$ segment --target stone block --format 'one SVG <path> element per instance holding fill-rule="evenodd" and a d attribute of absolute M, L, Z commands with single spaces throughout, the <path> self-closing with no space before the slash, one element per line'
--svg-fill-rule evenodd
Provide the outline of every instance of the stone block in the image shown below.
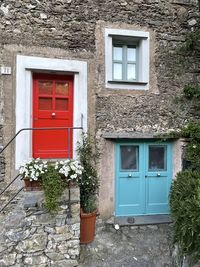
<path fill-rule="evenodd" d="M 0 259 L 0 266 L 2 267 L 7 266 L 11 266 L 15 264 L 17 254 L 15 253 L 11 253 L 13 254 L 4 255 L 2 259 Z"/>
<path fill-rule="evenodd" d="M 75 239 L 77 240 L 70 240 L 66 242 L 61 242 L 57 247 L 60 252 L 64 254 L 68 252 L 68 249 L 73 249 L 71 248 L 75 249 L 79 249 L 80 248 L 79 239 Z"/>
<path fill-rule="evenodd" d="M 37 256 L 36 258 L 36 256 L 30 257 L 24 257 L 23 263 L 29 266 L 35 266 L 43 264 L 46 264 L 48 260 L 48 258 L 46 256 L 42 255 L 41 256 Z"/>
<path fill-rule="evenodd" d="M 47 246 L 45 252 L 51 252 L 56 250 L 57 243 L 55 241 L 51 240 L 49 242 L 48 240 Z"/>
<path fill-rule="evenodd" d="M 55 228 L 50 226 L 45 226 L 44 229 L 44 231 L 50 234 L 55 234 L 56 232 Z"/>
<path fill-rule="evenodd" d="M 34 192 L 26 192 L 24 200 L 24 208 L 26 209 L 34 207 L 40 207 L 42 202 L 43 202 L 44 198 L 44 192 L 42 191 L 34 191 L 36 192 L 32 191 Z"/>
<path fill-rule="evenodd" d="M 62 215 L 57 215 L 56 220 L 56 226 L 61 227 L 59 226 L 64 226 L 66 223 L 66 214 Z"/>
<path fill-rule="evenodd" d="M 12 229 L 5 234 L 10 241 L 12 241 L 17 242 L 22 240 L 28 238 L 31 234 L 30 230 L 25 230 L 25 231 L 21 229 Z"/>
<path fill-rule="evenodd" d="M 79 248 L 75 248 L 77 249 L 70 249 L 68 250 L 68 254 L 71 256 L 69 257 L 74 256 L 79 256 L 79 252 L 80 252 Z"/>
<path fill-rule="evenodd" d="M 75 187 L 74 187 L 72 188 L 71 189 L 71 201 L 75 201 L 79 202 L 80 200 L 80 192 L 79 188 Z"/>
<path fill-rule="evenodd" d="M 69 232 L 70 230 L 69 226 L 68 225 L 64 225 L 64 226 L 57 227 L 55 228 L 56 234 L 65 234 Z"/>
<path fill-rule="evenodd" d="M 41 251 L 45 250 L 47 242 L 47 234 L 43 233 L 44 234 L 35 234 L 28 239 L 24 240 L 20 242 L 19 243 L 16 248 L 17 248 L 18 251 L 25 253 L 32 253 Z"/>
<path fill-rule="evenodd" d="M 76 216 L 78 214 L 79 216 L 80 212 L 80 204 L 72 204 L 71 209 L 72 213 L 72 217 Z"/>
<path fill-rule="evenodd" d="M 78 248 L 79 246 L 79 241 L 80 243 L 79 239 L 75 240 L 71 240 L 67 242 L 68 246 L 71 248 Z"/>
<path fill-rule="evenodd" d="M 65 256 L 60 253 L 56 252 L 49 252 L 45 254 L 47 255 L 46 256 L 51 260 L 55 262 L 62 260 L 66 259 L 65 258 Z"/>
<path fill-rule="evenodd" d="M 80 223 L 75 223 L 77 224 L 72 224 L 70 227 L 70 229 L 75 231 L 80 229 Z"/>
<path fill-rule="evenodd" d="M 73 234 L 69 232 L 62 235 L 62 234 L 49 235 L 48 239 L 52 241 L 53 242 L 57 243 L 63 241 L 69 240 L 69 239 L 73 238 Z"/>
<path fill-rule="evenodd" d="M 67 253 L 69 246 L 69 240 L 68 242 L 64 241 L 60 243 L 57 247 L 58 249 L 62 254 Z"/>

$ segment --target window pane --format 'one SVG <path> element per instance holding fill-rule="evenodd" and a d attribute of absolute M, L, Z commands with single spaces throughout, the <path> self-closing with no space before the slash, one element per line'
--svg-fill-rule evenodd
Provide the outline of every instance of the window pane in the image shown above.
<path fill-rule="evenodd" d="M 149 146 L 149 169 L 150 171 L 161 170 L 166 170 L 166 146 Z"/>
<path fill-rule="evenodd" d="M 135 80 L 136 78 L 136 65 L 134 64 L 127 64 L 127 80 Z"/>
<path fill-rule="evenodd" d="M 47 94 L 51 95 L 52 93 L 53 83 L 50 81 L 39 81 L 39 94 Z"/>
<path fill-rule="evenodd" d="M 114 63 L 113 71 L 114 73 L 113 74 L 113 78 L 117 80 L 122 80 L 122 64 L 116 63 Z"/>
<path fill-rule="evenodd" d="M 122 47 L 113 47 L 113 58 L 114 60 L 118 60 L 122 61 Z"/>
<path fill-rule="evenodd" d="M 126 170 L 138 170 L 138 165 L 139 151 L 139 147 L 137 146 L 122 146 L 120 147 L 121 159 L 121 169 Z"/>
<path fill-rule="evenodd" d="M 132 48 L 128 47 L 127 50 L 127 60 L 130 61 L 136 61 L 136 48 Z"/>
<path fill-rule="evenodd" d="M 62 99 L 56 98 L 55 105 L 55 109 L 58 110 L 63 111 L 67 111 L 68 109 L 68 99 Z"/>
<path fill-rule="evenodd" d="M 56 94 L 59 95 L 68 95 L 68 89 L 69 91 L 68 87 L 68 83 L 64 82 L 56 82 Z"/>
<path fill-rule="evenodd" d="M 39 110 L 52 110 L 52 98 L 39 98 Z"/>

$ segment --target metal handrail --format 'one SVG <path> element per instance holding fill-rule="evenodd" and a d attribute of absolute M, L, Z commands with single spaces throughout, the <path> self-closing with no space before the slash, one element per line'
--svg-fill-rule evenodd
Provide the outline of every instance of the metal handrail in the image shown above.
<path fill-rule="evenodd" d="M 12 143 L 21 132 L 26 131 L 45 130 L 68 130 L 68 134 L 71 130 L 82 129 L 83 129 L 82 125 L 81 127 L 53 127 L 37 128 L 23 128 L 18 131 L 8 142 L 3 148 L 0 152 L 0 154 Z"/>
<path fill-rule="evenodd" d="M 48 127 L 34 128 L 28 127 L 30 128 L 23 128 L 18 131 L 8 142 L 2 149 L 1 151 L 0 149 L 0 154 L 2 154 L 5 149 L 12 143 L 21 132 L 25 131 L 46 130 L 68 130 L 68 132 L 69 134 L 71 130 L 78 129 L 82 129 L 83 131 L 83 114 L 81 114 L 81 126 L 79 127 Z M 70 142 L 68 139 L 68 146 Z"/>
<path fill-rule="evenodd" d="M 25 188 L 23 187 L 19 189 L 14 195 L 10 200 L 9 198 L 9 201 L 0 209 L 0 213 L 6 208 L 17 195 Z"/>
<path fill-rule="evenodd" d="M 0 196 L 10 187 L 15 180 L 17 180 L 17 179 L 20 175 L 19 173 L 5 188 L 0 192 Z"/>

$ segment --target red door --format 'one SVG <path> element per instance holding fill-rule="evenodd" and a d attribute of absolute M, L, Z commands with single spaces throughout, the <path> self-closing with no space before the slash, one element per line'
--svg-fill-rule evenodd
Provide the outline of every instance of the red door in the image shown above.
<path fill-rule="evenodd" d="M 33 127 L 36 128 L 73 127 L 73 76 L 60 75 L 38 74 L 33 74 Z M 72 138 L 73 134 L 71 129 L 70 134 L 67 129 L 56 129 L 54 130 L 33 130 L 33 157 L 36 158 L 38 157 L 43 158 L 63 158 L 72 157 Z"/>

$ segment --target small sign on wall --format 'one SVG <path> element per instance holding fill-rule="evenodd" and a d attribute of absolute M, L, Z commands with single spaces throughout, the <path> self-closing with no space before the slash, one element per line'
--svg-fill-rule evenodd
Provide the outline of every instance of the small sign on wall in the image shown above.
<path fill-rule="evenodd" d="M 1 66 L 0 69 L 0 74 L 3 75 L 11 75 L 11 67 Z"/>

